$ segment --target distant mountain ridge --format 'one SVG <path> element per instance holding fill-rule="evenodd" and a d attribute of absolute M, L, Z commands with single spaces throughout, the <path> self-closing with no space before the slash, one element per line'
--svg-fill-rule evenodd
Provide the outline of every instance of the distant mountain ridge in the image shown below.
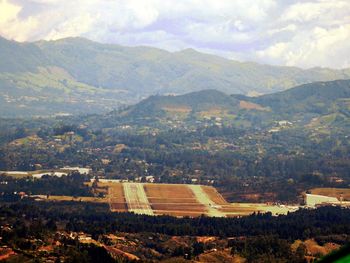
<path fill-rule="evenodd" d="M 310 83 L 295 87 L 285 91 L 254 97 L 249 97 L 242 95 L 228 95 L 222 92 L 214 90 L 205 90 L 177 96 L 152 96 L 127 109 L 126 114 L 132 118 L 141 116 L 150 117 L 170 115 L 181 113 L 194 114 L 202 112 L 220 112 L 217 114 L 224 112 L 232 115 L 241 115 L 243 119 L 258 114 L 265 119 L 276 119 L 284 117 L 291 119 L 304 118 L 310 120 L 314 117 L 335 113 L 350 117 L 350 80 L 337 80 L 335 81 Z"/>
<path fill-rule="evenodd" d="M 69 113 L 104 112 L 117 108 L 121 105 L 135 103 L 146 97 L 156 94 L 164 95 L 168 93 L 179 94 L 208 89 L 215 89 L 230 94 L 265 94 L 283 90 L 305 83 L 350 78 L 350 69 L 339 70 L 316 68 L 305 70 L 293 67 L 282 67 L 263 65 L 250 62 L 239 62 L 212 55 L 204 54 L 191 49 L 171 53 L 160 49 L 148 47 L 125 47 L 117 45 L 97 43 L 83 38 L 68 38 L 55 41 L 41 41 L 30 43 L 20 43 L 0 38 L 0 110 L 4 116 L 22 116 L 47 115 L 61 113 Z"/>
<path fill-rule="evenodd" d="M 306 84 L 281 92 L 261 96 L 249 99 L 251 101 L 271 108 L 280 112 L 284 112 L 291 111 L 289 112 L 312 111 L 322 113 L 326 113 L 329 109 L 329 105 L 336 103 L 338 99 L 350 99 L 350 80 L 335 80 L 337 81 L 323 82 L 317 82 Z"/>

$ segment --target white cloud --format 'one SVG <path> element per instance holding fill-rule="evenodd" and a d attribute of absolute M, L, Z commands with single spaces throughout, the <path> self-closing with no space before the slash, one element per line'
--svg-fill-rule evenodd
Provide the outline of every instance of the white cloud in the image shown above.
<path fill-rule="evenodd" d="M 345 0 L 346 1 L 339 0 L 335 1 L 317 1 L 303 2 L 299 2 L 289 7 L 285 11 L 282 15 L 282 19 L 289 21 L 308 22 L 314 20 L 321 20 L 331 16 L 338 16 L 341 14 L 348 14 L 350 5 L 349 1 Z"/>
<path fill-rule="evenodd" d="M 350 18 L 349 14 L 350 6 L 350 1 L 313 1 L 297 3 L 287 7 L 280 18 L 276 21 L 276 26 L 268 31 L 271 36 L 272 34 L 271 42 L 275 40 L 275 42 L 262 49 L 256 51 L 255 53 L 261 60 L 269 63 L 303 67 L 307 68 L 320 66 L 338 68 L 350 67 L 349 59 L 350 55 Z"/>
<path fill-rule="evenodd" d="M 27 19 L 21 20 L 18 17 L 23 8 L 19 5 L 17 5 L 12 3 L 7 0 L 0 0 L 0 34 L 10 39 L 13 39 L 18 41 L 22 41 L 27 40 L 38 25 L 38 21 L 32 17 L 28 17 Z"/>
<path fill-rule="evenodd" d="M 288 47 L 288 43 L 282 42 L 278 42 L 273 45 L 262 51 L 258 51 L 257 53 L 260 57 L 264 57 L 265 56 L 269 58 L 278 59 L 282 59 Z"/>
<path fill-rule="evenodd" d="M 268 60 L 270 63 L 274 63 L 292 66 L 299 66 L 308 68 L 311 67 L 316 67 L 322 65 L 338 68 L 350 67 L 350 51 L 349 47 L 350 33 L 350 24 L 346 24 L 335 28 L 328 29 L 317 27 L 309 31 L 304 32 L 294 36 L 289 42 L 283 42 L 277 43 L 261 51 L 257 51 L 257 55 L 264 60 Z"/>
<path fill-rule="evenodd" d="M 9 3 L 7 0 L 1 0 L 0 3 L 0 25 L 3 26 L 3 25 L 16 19 L 19 12 L 21 11 L 22 7 L 20 6 Z"/>
<path fill-rule="evenodd" d="M 83 14 L 81 15 L 68 20 L 61 24 L 60 23 L 58 27 L 53 28 L 45 37 L 45 39 L 50 40 L 54 40 L 62 38 L 70 37 L 75 36 L 79 36 L 87 32 L 88 32 L 95 20 L 96 19 L 89 14 Z"/>
<path fill-rule="evenodd" d="M 306 67 L 320 66 L 331 67 L 349 67 L 350 45 L 346 44 L 350 41 L 350 0 L 338 0 L 328 1 L 324 0 L 290 1 L 268 0 L 151 0 L 0 0 L 0 35 L 20 41 L 29 41 L 41 39 L 56 39 L 71 36 L 84 36 L 97 41 L 108 42 L 126 45 L 150 45 L 171 50 L 176 50 L 191 47 L 230 58 L 276 64 Z"/>
<path fill-rule="evenodd" d="M 268 34 L 272 35 L 283 32 L 287 32 L 289 31 L 293 32 L 297 30 L 297 26 L 294 24 L 290 24 L 284 27 L 273 29 L 267 31 L 268 33 Z"/>

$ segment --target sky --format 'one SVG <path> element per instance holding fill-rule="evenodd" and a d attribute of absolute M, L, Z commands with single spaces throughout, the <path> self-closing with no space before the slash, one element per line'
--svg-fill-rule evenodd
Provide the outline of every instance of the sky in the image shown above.
<path fill-rule="evenodd" d="M 306 0 L 302 1 L 288 0 L 0 0 L 0 35 L 8 39 L 19 41 L 54 40 L 62 38 L 79 36 L 103 43 L 111 43 L 131 46 L 146 45 L 173 51 L 192 48 L 202 52 L 219 55 L 231 59 L 242 61 L 253 61 L 272 65 L 295 66 L 304 68 L 319 67 L 342 68 L 350 67 L 350 0 Z"/>

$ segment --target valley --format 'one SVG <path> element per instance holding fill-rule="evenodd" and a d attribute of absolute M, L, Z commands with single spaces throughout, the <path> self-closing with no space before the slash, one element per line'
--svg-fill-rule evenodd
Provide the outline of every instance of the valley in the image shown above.
<path fill-rule="evenodd" d="M 255 97 L 240 95 L 229 95 L 217 90 L 203 90 L 181 95 L 151 96 L 138 103 L 102 114 L 65 115 L 43 118 L 0 118 L 0 224 L 4 247 L 2 252 L 10 258 L 57 258 L 57 249 L 61 258 L 68 259 L 80 254 L 103 257 L 107 260 L 150 260 L 156 261 L 178 260 L 186 262 L 211 260 L 215 262 L 238 260 L 252 262 L 261 255 L 288 262 L 302 262 L 306 259 L 314 260 L 346 244 L 349 238 L 349 171 L 350 87 L 349 79 L 303 85 L 281 92 Z M 248 247 L 254 248 L 263 244 L 260 252 L 244 249 Z"/>
<path fill-rule="evenodd" d="M 5 263 L 261 263 L 345 263 L 350 261 L 350 1 L 300 0 L 277 1 L 181 0 L 114 0 L 89 1 L 67 0 L 0 0 L 0 262 Z"/>
<path fill-rule="evenodd" d="M 349 184 L 349 137 L 348 139 L 350 109 L 347 100 L 350 96 L 350 81 L 340 80 L 299 86 L 284 92 L 259 97 L 231 96 L 215 90 L 208 90 L 177 96 L 153 96 L 135 105 L 102 115 L 68 116 L 27 120 L 23 119 L 2 119 L 0 126 L 0 149 L 3 153 L 0 157 L 0 171 L 31 171 L 26 175 L 54 171 L 62 173 L 58 167 L 88 167 L 97 178 L 129 181 L 178 184 L 197 184 L 215 187 L 228 202 L 269 203 L 297 204 L 301 203 L 303 191 L 316 187 L 347 188 Z M 186 108 L 186 111 L 173 110 Z M 18 174 L 19 178 L 27 174 Z"/>

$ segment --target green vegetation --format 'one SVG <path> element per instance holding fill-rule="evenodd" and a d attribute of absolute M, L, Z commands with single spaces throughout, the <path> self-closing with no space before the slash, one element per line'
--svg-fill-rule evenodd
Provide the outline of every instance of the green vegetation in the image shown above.
<path fill-rule="evenodd" d="M 241 96 L 230 96 L 215 90 L 201 91 L 179 96 L 153 96 L 136 105 L 101 115 L 95 115 L 26 120 L 3 120 L 0 124 L 0 170 L 34 170 L 38 164 L 44 169 L 67 166 L 90 166 L 97 175 L 109 178 L 134 180 L 153 176 L 156 182 L 173 183 L 188 183 L 215 184 L 229 201 L 300 203 L 300 194 L 308 189 L 316 187 L 348 187 L 350 181 L 349 172 L 349 158 L 350 148 L 348 136 L 350 130 L 348 108 L 343 105 L 349 95 L 349 81 L 335 81 L 301 86 L 284 92 L 254 98 L 254 105 L 246 104 L 242 107 L 241 100 L 249 98 Z M 256 104 L 261 102 L 261 107 L 272 110 L 262 110 Z M 179 118 L 179 109 L 187 109 L 182 114 Z M 320 111 L 313 110 L 319 105 L 323 105 Z M 315 85 L 320 85 L 322 89 L 317 89 Z M 285 101 L 285 105 L 279 101 Z"/>
<path fill-rule="evenodd" d="M 301 196 L 307 190 L 319 187 L 348 188 L 350 184 L 349 97 L 349 81 L 334 81 L 305 85 L 283 92 L 255 98 L 243 96 L 231 96 L 216 90 L 206 90 L 178 96 L 153 96 L 137 104 L 104 114 L 93 114 L 81 116 L 59 116 L 51 118 L 15 119 L 0 119 L 0 170 L 52 170 L 65 166 L 89 166 L 92 170 L 92 176 L 83 176 L 74 173 L 64 177 L 45 176 L 41 179 L 0 177 L 0 204 L 1 246 L 6 251 L 14 250 L 17 254 L 8 259 L 27 263 L 34 259 L 73 262 L 95 262 L 97 257 L 107 262 L 130 261 L 132 257 L 153 261 L 168 260 L 199 260 L 207 257 L 222 260 L 245 259 L 250 262 L 305 262 L 305 256 L 317 259 L 321 257 L 320 251 L 329 251 L 349 242 L 349 209 L 337 207 L 324 207 L 314 210 L 302 210 L 283 216 L 274 217 L 270 214 L 256 214 L 242 218 L 175 218 L 167 216 L 152 217 L 125 213 L 111 213 L 107 203 L 84 202 L 87 198 L 99 194 L 85 183 L 92 177 L 147 181 L 150 176 L 158 183 L 196 183 L 214 185 L 229 201 L 248 202 L 270 202 L 282 204 L 302 203 Z M 58 195 L 54 202 L 49 199 L 39 202 L 19 192 L 44 195 Z M 76 201 L 63 201 L 68 196 L 86 196 Z M 213 238 L 213 241 L 203 242 L 196 236 Z M 308 245 L 316 246 L 320 250 L 313 251 Z"/>
<path fill-rule="evenodd" d="M 109 213 L 107 204 L 99 204 L 68 202 L 34 202 L 30 200 L 22 200 L 17 202 L 8 203 L 0 205 L 1 245 L 14 249 L 18 254 L 11 258 L 23 262 L 30 262 L 34 258 L 40 262 L 59 258 L 65 262 L 119 262 L 129 262 L 125 255 L 116 259 L 110 252 L 113 247 L 132 253 L 144 261 L 159 261 L 175 257 L 190 260 L 198 260 L 198 256 L 215 251 L 229 251 L 227 256 L 237 256 L 245 258 L 250 262 L 305 262 L 305 255 L 320 257 L 307 250 L 305 246 L 300 245 L 293 251 L 292 246 L 294 240 L 307 240 L 311 238 L 318 240 L 328 240 L 327 244 L 336 242 L 338 246 L 346 244 L 349 240 L 350 231 L 348 223 L 350 219 L 350 210 L 337 207 L 324 207 L 317 210 L 302 210 L 285 216 L 273 217 L 269 214 L 257 214 L 241 218 L 177 218 L 166 216 L 159 216 L 155 217 L 125 213 Z M 212 237 L 207 241 L 201 241 L 198 237 Z"/>
<path fill-rule="evenodd" d="M 278 67 L 249 63 L 243 63 L 197 52 L 193 50 L 185 50 L 173 53 L 153 48 L 143 47 L 126 47 L 96 43 L 82 38 L 70 38 L 53 41 L 42 41 L 31 43 L 17 43 L 0 37 L 0 109 L 3 116 L 11 117 L 22 116 L 45 116 L 60 113 L 100 113 L 112 110 L 124 104 L 135 103 L 146 97 L 156 94 L 180 94 L 207 89 L 215 89 L 230 94 L 264 94 L 282 90 L 298 85 L 315 81 L 323 81 L 350 78 L 349 70 L 314 69 L 306 70 L 290 67 Z"/>
<path fill-rule="evenodd" d="M 240 95 L 234 95 L 230 96 L 215 90 L 206 90 L 187 94 L 179 96 L 153 96 L 137 104 L 126 109 L 124 115 L 130 116 L 130 118 L 146 117 L 150 118 L 159 117 L 172 117 L 182 109 L 186 109 L 187 119 L 193 117 L 197 119 L 206 115 L 209 117 L 222 117 L 231 124 L 237 126 L 237 122 L 242 121 L 250 122 L 251 126 L 258 126 L 262 124 L 270 124 L 274 121 L 288 120 L 288 122 L 294 122 L 296 121 L 304 123 L 318 120 L 318 123 L 328 127 L 349 125 L 349 118 L 350 114 L 348 102 L 350 95 L 350 80 L 337 80 L 339 81 L 321 82 L 307 84 L 290 89 L 286 91 L 257 97 L 248 97 Z M 209 112 L 213 112 L 212 116 Z"/>
<path fill-rule="evenodd" d="M 5 184 L 0 184 L 0 191 L 2 194 L 3 198 L 11 199 L 12 198 L 16 199 L 17 197 L 13 193 L 20 191 L 27 193 L 25 194 L 40 195 L 49 195 L 72 196 L 93 196 L 90 188 L 83 183 L 90 182 L 90 177 L 82 175 L 76 172 L 74 172 L 66 176 L 59 177 L 47 175 L 42 176 L 41 179 L 34 179 L 30 177 L 22 178 L 14 178 L 2 175 L 0 175 L 0 181 L 7 183 Z"/>

